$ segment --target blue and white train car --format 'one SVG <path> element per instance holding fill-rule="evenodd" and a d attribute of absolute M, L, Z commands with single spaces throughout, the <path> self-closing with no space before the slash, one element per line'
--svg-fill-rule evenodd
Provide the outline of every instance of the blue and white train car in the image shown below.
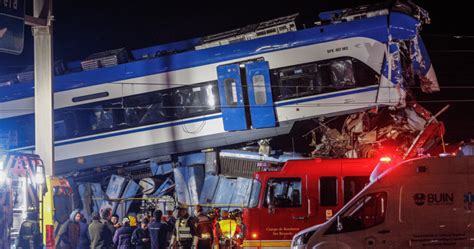
<path fill-rule="evenodd" d="M 74 63 L 68 63 L 65 73 L 54 78 L 55 116 L 55 153 L 58 173 L 87 168 L 120 163 L 163 155 L 245 142 L 289 133 L 294 123 L 303 119 L 344 114 L 379 106 L 395 106 L 404 104 L 406 89 L 417 77 L 428 91 L 438 90 L 435 74 L 419 34 L 420 27 L 427 18 L 425 11 L 415 5 L 398 3 L 390 8 L 373 11 L 369 8 L 321 13 L 322 23 L 312 28 L 292 31 L 294 23 L 284 28 L 289 32 L 278 32 L 267 27 L 267 35 L 241 35 L 236 43 L 235 35 L 205 44 L 198 44 L 195 40 L 133 51 L 134 58 L 127 63 L 101 68 L 98 61 L 96 71 L 84 67 L 84 60 L 80 71 L 73 69 Z M 0 87 L 0 133 L 12 150 L 34 150 L 34 82 L 28 81 Z M 157 53 L 165 47 L 182 46 L 189 43 L 191 47 L 177 53 Z"/>

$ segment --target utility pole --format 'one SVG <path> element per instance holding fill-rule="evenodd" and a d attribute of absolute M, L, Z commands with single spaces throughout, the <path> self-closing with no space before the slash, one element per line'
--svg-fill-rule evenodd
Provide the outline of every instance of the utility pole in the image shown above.
<path fill-rule="evenodd" d="M 42 158 L 45 168 L 46 175 L 50 176 L 54 175 L 54 98 L 52 81 L 53 79 L 53 48 L 52 39 L 53 27 L 52 22 L 53 18 L 52 13 L 52 0 L 33 0 L 34 4 L 33 17 L 25 18 L 32 27 L 32 31 L 34 38 L 34 55 L 35 109 L 35 141 L 36 147 L 34 152 Z"/>

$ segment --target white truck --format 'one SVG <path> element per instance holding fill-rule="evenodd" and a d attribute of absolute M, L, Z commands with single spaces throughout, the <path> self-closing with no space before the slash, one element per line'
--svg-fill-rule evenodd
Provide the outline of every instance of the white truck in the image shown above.
<path fill-rule="evenodd" d="M 292 248 L 344 249 L 351 248 L 474 248 L 474 156 L 458 156 L 439 158 L 431 157 L 409 160 L 385 169 L 375 169 L 371 177 L 371 183 L 367 186 L 334 216 L 324 223 L 301 231 L 294 236 L 292 242 Z"/>

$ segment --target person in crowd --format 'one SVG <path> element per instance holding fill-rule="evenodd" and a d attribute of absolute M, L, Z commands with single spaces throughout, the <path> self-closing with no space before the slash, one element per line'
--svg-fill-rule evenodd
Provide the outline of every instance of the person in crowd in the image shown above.
<path fill-rule="evenodd" d="M 100 216 L 101 214 L 101 222 L 109 229 L 111 234 L 114 235 L 116 230 L 117 230 L 114 226 L 112 222 L 111 223 L 111 218 L 112 212 L 111 208 L 106 208 L 102 210 Z"/>
<path fill-rule="evenodd" d="M 101 222 L 101 218 L 99 214 L 100 213 L 94 212 L 92 215 L 92 221 L 88 228 L 88 232 L 91 243 L 90 246 L 91 249 L 111 249 L 113 248 L 112 235 L 109 228 L 104 224 Z"/>
<path fill-rule="evenodd" d="M 242 245 L 246 235 L 246 226 L 243 222 L 242 211 L 239 209 L 234 209 L 231 213 L 231 215 L 236 222 L 237 225 L 234 236 L 234 241 L 237 247 L 240 248 Z"/>
<path fill-rule="evenodd" d="M 162 211 L 160 210 L 155 210 L 153 214 L 154 218 L 152 222 L 150 223 L 148 227 L 150 235 L 151 248 L 154 249 L 163 249 L 167 248 L 168 240 L 167 236 L 170 231 L 171 231 L 171 227 L 167 223 L 163 222 L 162 217 Z"/>
<path fill-rule="evenodd" d="M 80 227 L 80 240 L 79 244 L 78 249 L 90 249 L 90 239 L 88 233 L 88 227 L 87 222 L 84 216 L 82 215 L 81 214 L 81 219 L 79 223 Z"/>
<path fill-rule="evenodd" d="M 175 227 L 176 219 L 176 218 L 173 213 L 173 210 L 167 210 L 166 212 L 167 216 L 162 218 L 163 222 L 166 222 L 169 226 L 169 230 L 167 235 L 167 239 L 168 243 L 170 241 L 173 234 L 173 228 Z"/>
<path fill-rule="evenodd" d="M 229 211 L 225 210 L 223 210 L 221 215 L 221 219 L 217 224 L 216 231 L 219 241 L 220 247 L 223 248 L 234 248 L 235 246 L 234 235 L 236 234 L 237 224 L 235 220 L 231 219 Z"/>
<path fill-rule="evenodd" d="M 137 216 L 135 213 L 129 213 L 127 216 L 129 220 L 129 224 L 130 226 L 133 230 L 135 229 L 139 226 Z"/>
<path fill-rule="evenodd" d="M 172 227 L 174 227 L 176 222 L 176 218 L 174 217 L 173 212 L 172 210 L 168 210 L 167 213 L 167 217 L 165 218 L 167 218 L 166 222 Z"/>
<path fill-rule="evenodd" d="M 122 219 L 122 227 L 116 230 L 116 231 L 113 238 L 114 248 L 119 249 L 132 249 L 133 247 L 131 240 L 133 230 L 130 226 L 130 222 L 129 218 L 126 217 Z"/>
<path fill-rule="evenodd" d="M 27 216 L 26 220 L 22 223 L 20 227 L 18 236 L 16 240 L 16 245 L 15 243 L 17 249 L 42 249 L 43 245 L 42 236 L 38 220 L 38 214 L 36 210 L 27 210 Z"/>
<path fill-rule="evenodd" d="M 170 248 L 180 248 L 187 249 L 196 248 L 198 239 L 196 235 L 196 228 L 194 223 L 194 219 L 191 218 L 188 212 L 187 207 L 181 206 L 178 209 L 178 218 L 176 222 L 172 238 L 171 237 Z"/>
<path fill-rule="evenodd" d="M 213 244 L 213 248 L 219 248 L 219 243 L 217 231 L 218 223 L 220 219 L 220 208 L 215 207 L 208 211 L 208 216 L 211 220 L 212 221 L 213 233 L 213 239 L 214 237 Z"/>
<path fill-rule="evenodd" d="M 143 217 L 140 223 L 140 227 L 139 227 L 135 229 L 132 235 L 132 243 L 135 247 L 135 249 L 149 249 L 151 248 L 150 235 L 148 227 L 149 221 L 148 217 Z"/>
<path fill-rule="evenodd" d="M 211 218 L 204 214 L 202 206 L 198 205 L 196 205 L 194 210 L 195 218 L 196 230 L 198 238 L 198 248 L 203 249 L 212 248 L 213 242 L 213 226 Z"/>
<path fill-rule="evenodd" d="M 81 213 L 77 210 L 74 210 L 71 214 L 68 220 L 65 221 L 61 227 L 58 233 L 56 241 L 56 249 L 75 249 L 79 247 L 80 241 L 80 226 L 79 222 L 81 221 L 82 217 Z"/>
<path fill-rule="evenodd" d="M 121 223 L 119 221 L 119 216 L 116 214 L 114 214 L 112 215 L 110 220 L 115 229 L 115 230 L 121 227 Z"/>

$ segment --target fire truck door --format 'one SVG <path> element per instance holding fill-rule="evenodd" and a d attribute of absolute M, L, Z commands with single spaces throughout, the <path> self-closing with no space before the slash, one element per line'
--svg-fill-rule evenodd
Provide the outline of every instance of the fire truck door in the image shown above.
<path fill-rule="evenodd" d="M 308 209 L 307 204 L 306 191 L 304 191 L 304 184 L 301 178 L 297 177 L 289 177 L 287 178 L 275 178 L 269 179 L 266 188 L 266 193 L 264 207 L 267 208 L 268 212 L 262 212 L 261 222 L 260 226 L 262 231 L 262 240 L 277 240 L 282 241 L 291 240 L 294 234 L 309 225 Z"/>

